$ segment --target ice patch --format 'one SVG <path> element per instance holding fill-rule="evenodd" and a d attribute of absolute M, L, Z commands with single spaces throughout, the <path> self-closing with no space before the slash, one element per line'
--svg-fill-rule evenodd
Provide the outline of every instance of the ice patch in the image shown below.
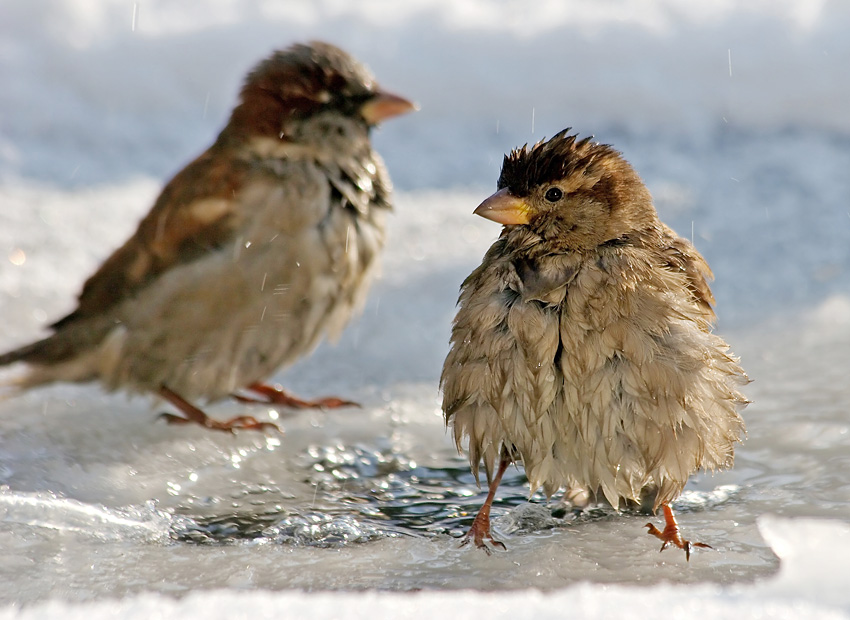
<path fill-rule="evenodd" d="M 371 592 L 359 593 L 243 592 L 228 590 L 196 592 L 179 599 L 151 594 L 73 605 L 52 601 L 21 608 L 0 609 L 0 620 L 46 620 L 60 617 L 64 620 L 132 620 L 155 617 L 161 620 L 183 620 L 187 618 L 226 619 L 294 618 L 364 620 L 398 619 L 421 620 L 443 617 L 471 620 L 480 618 L 505 619 L 531 617 L 540 620 L 560 620 L 566 616 L 605 620 L 643 620 L 659 613 L 671 618 L 698 617 L 702 620 L 769 618 L 776 620 L 845 620 L 850 617 L 850 596 L 845 585 L 850 553 L 850 527 L 834 521 L 789 520 L 766 516 L 759 525 L 783 561 L 779 575 L 764 585 L 712 586 L 670 586 L 641 587 L 584 583 L 550 593 L 532 590 L 490 592 L 484 596 L 473 591 L 402 593 Z"/>
<path fill-rule="evenodd" d="M 167 513 L 157 510 L 152 502 L 141 508 L 111 509 L 57 496 L 52 493 L 18 493 L 4 486 L 0 488 L 0 521 L 9 524 L 25 525 L 84 535 L 100 541 L 167 542 L 174 520 Z"/>

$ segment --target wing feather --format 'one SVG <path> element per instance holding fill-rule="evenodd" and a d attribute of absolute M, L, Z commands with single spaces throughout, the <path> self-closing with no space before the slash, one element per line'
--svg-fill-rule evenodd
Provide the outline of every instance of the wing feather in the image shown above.
<path fill-rule="evenodd" d="M 687 279 L 689 289 L 707 321 L 713 323 L 716 317 L 713 308 L 715 300 L 708 283 L 713 279 L 713 274 L 704 258 L 689 241 L 679 236 L 670 228 L 662 224 L 662 251 L 667 261 L 667 266 L 676 271 L 683 272 Z"/>
<path fill-rule="evenodd" d="M 165 186 L 151 210 L 140 223 L 135 233 L 103 263 L 101 267 L 86 281 L 78 298 L 78 306 L 73 312 L 51 325 L 55 331 L 78 321 L 103 314 L 145 288 L 156 276 L 178 264 L 190 262 L 223 245 L 234 236 L 241 214 L 237 212 L 238 202 L 232 198 L 248 172 L 249 162 L 225 157 L 213 147 L 188 165 Z"/>

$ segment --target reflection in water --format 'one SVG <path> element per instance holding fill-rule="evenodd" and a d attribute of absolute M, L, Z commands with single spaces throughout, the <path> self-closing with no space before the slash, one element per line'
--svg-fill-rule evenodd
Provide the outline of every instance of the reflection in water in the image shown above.
<path fill-rule="evenodd" d="M 229 544 L 248 541 L 328 547 L 373 541 L 385 537 L 411 536 L 434 537 L 441 535 L 460 536 L 467 530 L 487 491 L 477 486 L 466 461 L 460 457 L 449 458 L 440 466 L 423 467 L 399 452 L 374 450 L 363 446 L 312 446 L 296 460 L 303 471 L 303 482 L 315 488 L 313 506 L 293 505 L 288 496 L 273 485 L 250 485 L 237 492 L 227 503 L 188 497 L 174 509 L 175 519 L 170 536 L 176 541 L 200 544 Z M 506 533 L 530 533 L 598 519 L 614 518 L 617 513 L 606 505 L 592 505 L 584 509 L 574 509 L 556 500 L 550 502 L 538 491 L 529 501 L 527 484 L 521 470 L 512 470 L 505 478 L 495 504 L 494 514 L 504 513 L 496 523 L 498 529 Z M 674 505 L 680 512 L 710 509 L 736 496 L 738 488 L 730 485 L 708 492 L 686 491 Z"/>

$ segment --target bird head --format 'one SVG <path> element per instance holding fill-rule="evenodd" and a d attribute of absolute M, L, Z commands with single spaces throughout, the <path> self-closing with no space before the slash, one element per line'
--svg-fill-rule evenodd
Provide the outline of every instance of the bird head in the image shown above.
<path fill-rule="evenodd" d="M 381 89 L 368 69 L 343 50 L 324 42 L 312 42 L 308 44 L 298 44 L 284 50 L 277 51 L 254 67 L 247 77 L 240 93 L 240 103 L 234 110 L 228 127 L 233 127 L 252 135 L 262 135 L 285 139 L 293 124 L 326 112 L 331 112 L 362 122 L 367 129 L 386 119 L 415 110 L 416 106 L 410 101 Z"/>
<path fill-rule="evenodd" d="M 591 142 L 590 138 L 578 140 L 576 135 L 568 135 L 569 127 L 546 141 L 539 142 L 530 148 L 526 145 L 505 156 L 496 192 L 475 209 L 476 214 L 509 227 L 524 226 L 534 232 L 553 252 L 589 249 L 657 223 L 657 216 L 648 191 L 635 171 L 619 152 L 607 145 Z"/>

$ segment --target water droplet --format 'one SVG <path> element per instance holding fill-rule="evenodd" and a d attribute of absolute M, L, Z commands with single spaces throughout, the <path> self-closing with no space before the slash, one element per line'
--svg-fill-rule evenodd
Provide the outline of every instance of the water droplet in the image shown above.
<path fill-rule="evenodd" d="M 20 248 L 16 248 L 9 254 L 8 258 L 11 263 L 16 266 L 21 266 L 25 263 L 26 259 L 26 255 L 24 251 Z"/>

